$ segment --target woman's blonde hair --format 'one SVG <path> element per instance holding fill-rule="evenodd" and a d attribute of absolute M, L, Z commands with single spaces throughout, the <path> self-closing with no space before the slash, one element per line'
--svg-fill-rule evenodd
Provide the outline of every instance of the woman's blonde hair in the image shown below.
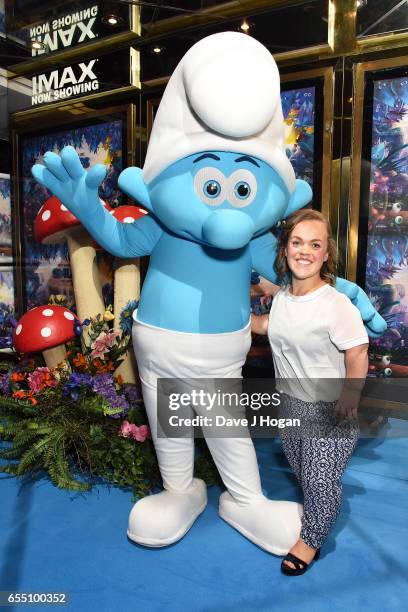
<path fill-rule="evenodd" d="M 303 209 L 296 212 L 289 217 L 284 224 L 278 243 L 278 252 L 274 264 L 274 268 L 280 283 L 289 283 L 291 278 L 291 273 L 287 264 L 286 251 L 290 236 L 296 225 L 303 221 L 319 221 L 323 223 L 327 232 L 327 245 L 328 259 L 324 262 L 319 274 L 323 280 L 330 285 L 334 285 L 336 279 L 338 258 L 336 245 L 332 235 L 332 231 L 329 223 L 320 212 L 312 209 Z"/>

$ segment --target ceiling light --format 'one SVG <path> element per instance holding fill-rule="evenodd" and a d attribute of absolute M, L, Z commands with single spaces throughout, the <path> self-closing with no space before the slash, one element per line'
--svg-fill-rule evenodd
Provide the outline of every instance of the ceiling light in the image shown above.
<path fill-rule="evenodd" d="M 151 50 L 156 54 L 160 54 L 163 50 L 163 47 L 161 47 L 157 45 Z"/>
<path fill-rule="evenodd" d="M 109 14 L 107 14 L 102 17 L 102 21 L 107 25 L 111 26 L 115 26 L 119 24 L 122 20 L 122 18 L 117 15 L 113 13 Z"/>
<path fill-rule="evenodd" d="M 32 40 L 31 43 L 31 48 L 35 50 L 41 50 L 45 49 L 45 44 L 40 41 L 36 40 Z"/>
<path fill-rule="evenodd" d="M 240 27 L 241 30 L 246 33 L 248 32 L 251 26 L 250 25 L 245 19 L 241 24 Z"/>

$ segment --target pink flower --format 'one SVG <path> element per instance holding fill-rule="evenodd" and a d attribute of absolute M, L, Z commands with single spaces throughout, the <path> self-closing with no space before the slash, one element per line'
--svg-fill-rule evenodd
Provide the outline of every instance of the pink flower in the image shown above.
<path fill-rule="evenodd" d="M 145 442 L 146 438 L 150 437 L 150 431 L 147 425 L 136 426 L 135 424 L 132 424 L 127 421 L 123 421 L 119 434 L 120 436 L 127 437 L 131 437 L 139 442 Z"/>
<path fill-rule="evenodd" d="M 120 334 L 116 330 L 111 330 L 107 332 L 102 332 L 94 341 L 91 345 L 92 350 L 91 355 L 93 359 L 98 359 L 96 358 L 104 359 L 104 355 L 109 352 L 114 345 L 116 340 Z"/>
<path fill-rule="evenodd" d="M 119 435 L 123 437 L 128 437 L 132 436 L 132 429 L 133 425 L 132 425 L 127 421 L 126 420 L 122 423 Z"/>
<path fill-rule="evenodd" d="M 133 438 L 139 442 L 144 442 L 150 435 L 150 431 L 148 426 L 146 425 L 137 426 L 135 425 L 133 430 L 132 433 Z"/>
<path fill-rule="evenodd" d="M 32 393 L 37 393 L 47 387 L 53 387 L 57 386 L 58 382 L 55 377 L 52 371 L 47 367 L 39 367 L 29 374 L 28 379 L 29 387 Z"/>

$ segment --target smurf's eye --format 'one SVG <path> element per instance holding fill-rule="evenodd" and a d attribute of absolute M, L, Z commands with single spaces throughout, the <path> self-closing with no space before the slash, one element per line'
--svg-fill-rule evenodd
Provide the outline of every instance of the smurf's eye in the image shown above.
<path fill-rule="evenodd" d="M 214 180 L 209 180 L 204 184 L 204 188 L 203 188 L 205 196 L 212 198 L 216 198 L 220 193 L 221 191 L 221 187 L 218 181 Z"/>
<path fill-rule="evenodd" d="M 201 201 L 210 206 L 219 206 L 225 199 L 225 182 L 226 180 L 224 174 L 219 169 L 212 167 L 204 167 L 198 171 L 194 178 L 194 187 L 196 195 L 200 198 Z"/>
<path fill-rule="evenodd" d="M 251 190 L 250 186 L 247 182 L 243 181 L 241 181 L 235 185 L 234 192 L 238 199 L 245 199 L 249 197 L 251 192 Z"/>
<path fill-rule="evenodd" d="M 240 208 L 247 206 L 252 203 L 252 202 L 256 196 L 257 190 L 257 181 L 255 175 L 247 169 L 242 168 L 232 173 L 228 178 L 228 191 L 227 198 L 232 206 Z"/>

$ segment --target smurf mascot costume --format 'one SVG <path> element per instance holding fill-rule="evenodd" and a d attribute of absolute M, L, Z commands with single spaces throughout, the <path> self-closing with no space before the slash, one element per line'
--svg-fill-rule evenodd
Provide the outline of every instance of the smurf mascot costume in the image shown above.
<path fill-rule="evenodd" d="M 98 190 L 107 170 L 100 164 L 85 172 L 73 148 L 65 147 L 60 156 L 47 151 L 43 165 L 34 165 L 33 176 L 63 202 L 106 250 L 122 258 L 150 255 L 150 264 L 134 320 L 133 339 L 146 408 L 148 415 L 165 490 L 136 502 L 129 516 L 128 537 L 146 546 L 163 546 L 176 542 L 186 533 L 207 504 L 206 483 L 193 477 L 194 442 L 192 438 L 157 438 L 157 378 L 239 378 L 251 340 L 249 321 L 249 286 L 252 267 L 272 282 L 276 240 L 268 230 L 279 220 L 311 201 L 311 187 L 296 178 L 285 153 L 278 68 L 267 49 L 248 35 L 226 32 L 207 37 L 192 47 L 180 61 L 165 90 L 153 127 L 144 168 L 127 168 L 119 177 L 119 187 L 151 212 L 134 224 L 119 224 L 99 203 Z M 208 446 L 227 489 L 220 499 L 220 516 L 253 542 L 272 553 L 285 555 L 300 535 L 301 506 L 291 502 L 267 500 L 262 493 L 255 451 L 250 438 L 207 438 Z M 355 301 L 375 332 L 383 326 L 362 291 L 353 286 Z"/>

